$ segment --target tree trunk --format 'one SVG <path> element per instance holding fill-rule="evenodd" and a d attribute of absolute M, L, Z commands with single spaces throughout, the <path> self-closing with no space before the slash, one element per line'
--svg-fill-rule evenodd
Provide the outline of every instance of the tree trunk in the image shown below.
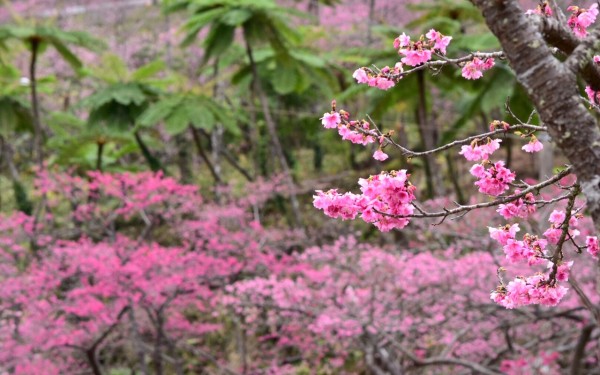
<path fill-rule="evenodd" d="M 375 21 L 374 19 L 375 15 L 375 0 L 368 0 L 369 2 L 369 10 L 367 28 L 366 42 L 367 46 L 371 45 L 373 41 L 372 35 L 372 31 Z"/>
<path fill-rule="evenodd" d="M 86 351 L 85 353 L 91 368 L 94 375 L 102 375 L 102 370 L 101 372 L 100 366 L 98 362 L 96 353 L 96 349 L 95 347 Z"/>
<path fill-rule="evenodd" d="M 161 163 L 151 152 L 141 137 L 138 131 L 134 131 L 134 136 L 139 147 L 150 168 L 154 172 L 163 171 L 166 175 L 166 172 Z"/>
<path fill-rule="evenodd" d="M 185 134 L 179 134 L 173 138 L 175 138 L 175 144 L 177 148 L 177 152 L 176 161 L 180 176 L 180 181 L 184 184 L 188 184 L 192 183 L 192 178 L 193 174 L 190 168 L 190 154 L 187 147 L 186 148 L 188 140 L 187 140 Z"/>
<path fill-rule="evenodd" d="M 105 144 L 106 143 L 102 140 L 98 140 L 97 143 L 97 155 L 96 166 L 96 170 L 101 171 L 102 171 L 102 161 L 103 151 Z"/>
<path fill-rule="evenodd" d="M 34 155 L 40 168 L 43 168 L 43 153 L 42 149 L 43 135 L 42 131 L 37 90 L 36 67 L 40 43 L 40 39 L 36 37 L 33 37 L 29 39 L 31 51 L 31 55 L 29 71 L 30 77 L 30 89 L 32 108 L 33 115 L 34 135 L 33 145 L 34 151 Z"/>
<path fill-rule="evenodd" d="M 221 124 L 217 123 L 215 127 L 210 134 L 211 150 L 211 155 L 212 163 L 214 170 L 215 174 L 219 176 L 218 180 L 222 182 L 221 159 L 221 150 L 223 146 L 224 129 Z M 219 73 L 219 59 L 217 58 L 214 63 L 213 72 L 214 85 L 213 88 L 213 98 L 219 100 L 221 93 L 221 86 L 218 81 Z"/>
<path fill-rule="evenodd" d="M 206 154 L 202 145 L 202 142 L 200 138 L 199 130 L 189 124 L 189 128 L 192 134 L 197 150 L 198 154 L 208 167 L 211 174 L 217 186 L 218 185 L 222 185 L 223 183 L 219 175 L 216 171 L 210 160 Z"/>
<path fill-rule="evenodd" d="M 313 24 L 317 25 L 320 23 L 319 16 L 319 0 L 309 0 L 308 6 L 307 8 L 307 12 L 314 17 L 314 19 Z"/>
<path fill-rule="evenodd" d="M 128 313 L 130 321 L 130 333 L 133 346 L 135 351 L 142 375 L 150 375 L 149 370 L 145 360 L 145 355 L 141 340 L 139 333 L 139 330 L 133 307 L 133 304 L 129 309 Z"/>
<path fill-rule="evenodd" d="M 426 89 L 424 71 L 417 71 L 419 101 L 417 111 L 417 119 L 419 131 L 424 149 L 429 150 L 435 148 L 437 141 L 437 130 L 433 121 L 429 121 L 427 114 Z M 433 198 L 445 194 L 441 171 L 441 167 L 432 153 L 424 158 L 425 164 L 425 169 L 427 184 L 427 191 L 430 198 Z"/>
<path fill-rule="evenodd" d="M 262 88 L 258 71 L 257 66 L 254 60 L 252 50 L 249 41 L 245 37 L 246 51 L 247 55 L 251 67 L 254 87 L 260 102 L 270 138 L 277 158 L 285 178 L 286 183 L 289 191 L 294 223 L 297 228 L 303 228 L 303 222 L 299 204 L 295 190 L 296 189 L 289 166 L 285 158 L 284 152 L 277 133 L 277 126 L 271 115 L 268 103 L 268 99 Z"/>
<path fill-rule="evenodd" d="M 156 318 L 157 330 L 156 335 L 155 346 L 153 356 L 155 371 L 155 375 L 164 375 L 164 370 L 163 361 L 162 354 L 163 356 L 162 350 L 164 342 L 164 332 L 163 327 L 164 323 L 164 319 L 162 315 L 162 312 L 158 312 Z"/>

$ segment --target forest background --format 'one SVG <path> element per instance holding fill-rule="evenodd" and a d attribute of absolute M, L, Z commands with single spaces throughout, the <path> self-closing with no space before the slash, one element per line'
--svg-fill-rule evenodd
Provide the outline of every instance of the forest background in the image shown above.
<path fill-rule="evenodd" d="M 454 220 L 415 220 L 405 229 L 382 234 L 367 223 L 332 221 L 312 206 L 314 192 L 336 186 L 352 192 L 358 178 L 390 170 L 407 169 L 424 208 L 478 202 L 469 165 L 457 151 L 406 159 L 400 150 L 385 149 L 390 157 L 381 163 L 372 157 L 379 145 L 362 146 L 341 142 L 335 133 L 324 131 L 320 119 L 334 100 L 360 117 L 368 116 L 383 132 L 392 131 L 400 146 L 419 152 L 488 130 L 493 120 L 529 119 L 534 107 L 504 60 L 478 80 L 465 80 L 459 69 L 424 70 L 406 77 L 396 87 L 385 91 L 357 85 L 351 73 L 360 66 L 392 66 L 399 59 L 392 42 L 403 32 L 417 36 L 433 28 L 453 37 L 448 54 L 500 50 L 500 44 L 487 28 L 478 9 L 466 1 L 311 0 L 307 1 L 233 0 L 195 1 L 4 1 L 0 7 L 0 249 L 0 374 L 326 374 L 599 373 L 597 265 L 584 253 L 569 282 L 571 291 L 557 307 L 531 306 L 508 310 L 489 299 L 507 259 L 487 231 L 503 222 L 494 209 L 478 210 Z M 540 153 L 523 153 L 521 136 L 505 135 L 498 153 L 507 166 L 528 182 L 545 179 L 567 162 L 546 135 L 538 136 L 544 147 Z M 553 209 L 548 205 L 520 224 L 528 229 L 544 226 Z M 590 219 L 579 224 L 583 235 L 594 234 Z"/>

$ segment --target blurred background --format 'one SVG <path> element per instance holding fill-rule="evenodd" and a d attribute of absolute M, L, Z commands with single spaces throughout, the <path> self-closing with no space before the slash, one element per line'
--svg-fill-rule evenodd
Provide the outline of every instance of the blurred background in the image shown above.
<path fill-rule="evenodd" d="M 507 107 L 519 118 L 538 124 L 527 96 L 503 60 L 477 81 L 466 81 L 457 67 L 408 75 L 392 89 L 383 91 L 355 84 L 351 73 L 361 66 L 392 66 L 400 59 L 392 41 L 403 31 L 415 38 L 433 28 L 453 37 L 447 55 L 499 50 L 499 43 L 486 27 L 480 14 L 468 1 L 328 0 L 111 0 L 3 1 L 0 6 L 0 200 L 2 247 L 0 290 L 1 374 L 487 374 L 598 373 L 598 330 L 588 306 L 598 303 L 593 262 L 577 265 L 581 294 L 572 293 L 558 309 L 505 310 L 490 301 L 489 294 L 499 282 L 495 271 L 506 262 L 499 246 L 488 238 L 488 228 L 504 223 L 493 210 L 476 212 L 436 227 L 431 220 L 415 221 L 402 231 L 380 233 L 366 223 L 331 220 L 311 205 L 315 189 L 357 192 L 357 180 L 387 170 L 408 169 L 418 200 L 431 209 L 474 201 L 477 196 L 468 164 L 456 149 L 424 158 L 405 159 L 398 150 L 386 149 L 391 158 L 381 163 L 371 157 L 377 146 L 354 146 L 321 126 L 320 119 L 334 100 L 354 118 L 371 118 L 383 132 L 393 130 L 397 143 L 418 152 L 488 130 L 493 119 L 515 123 Z M 496 156 L 526 181 L 549 177 L 565 160 L 542 135 L 544 150 L 536 154 L 522 153 L 523 139 L 507 134 Z M 543 229 L 551 209 L 547 207 L 522 223 L 523 232 Z M 581 233 L 589 233 L 592 225 L 585 221 Z M 130 280 L 146 280 L 132 287 Z M 580 300 L 587 293 L 589 305 Z"/>

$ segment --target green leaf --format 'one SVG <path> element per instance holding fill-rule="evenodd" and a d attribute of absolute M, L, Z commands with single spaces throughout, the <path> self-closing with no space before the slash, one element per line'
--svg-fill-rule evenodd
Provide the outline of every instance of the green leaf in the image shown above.
<path fill-rule="evenodd" d="M 208 61 L 211 57 L 215 57 L 220 55 L 232 45 L 234 37 L 235 28 L 224 24 L 214 24 L 211 28 L 204 42 L 205 50 L 204 62 Z"/>
<path fill-rule="evenodd" d="M 201 128 L 209 131 L 213 129 L 215 125 L 215 118 L 212 112 L 204 105 L 193 105 L 192 103 L 188 103 L 184 109 L 188 117 L 195 128 Z"/>
<path fill-rule="evenodd" d="M 166 66 L 164 62 L 160 60 L 156 60 L 146 64 L 139 68 L 131 74 L 131 81 L 142 81 L 149 78 L 153 77 L 160 72 L 164 70 Z"/>
<path fill-rule="evenodd" d="M 174 96 L 172 97 L 166 98 L 150 105 L 148 109 L 142 114 L 138 120 L 138 122 L 140 125 L 148 127 L 153 126 L 162 121 L 166 119 L 179 106 L 183 99 L 181 96 Z"/>
<path fill-rule="evenodd" d="M 185 107 L 178 106 L 176 110 L 171 112 L 169 116 L 165 119 L 165 130 L 171 135 L 175 135 L 180 134 L 186 130 L 190 122 L 189 114 L 185 112 Z"/>
<path fill-rule="evenodd" d="M 276 92 L 282 95 L 285 95 L 293 92 L 299 80 L 297 71 L 288 55 L 278 56 L 277 61 L 277 65 L 275 70 L 271 78 L 271 82 Z"/>
<path fill-rule="evenodd" d="M 191 45 L 195 41 L 200 30 L 210 24 L 218 20 L 222 15 L 226 13 L 228 9 L 224 8 L 217 8 L 208 10 L 198 14 L 192 15 L 184 25 L 183 29 L 186 33 L 185 37 L 181 44 L 181 45 L 185 47 Z"/>
<path fill-rule="evenodd" d="M 221 17 L 221 22 L 229 26 L 236 27 L 241 25 L 249 19 L 254 14 L 248 9 L 238 8 L 229 11 Z"/>
<path fill-rule="evenodd" d="M 76 70 L 81 68 L 82 64 L 78 57 L 73 54 L 66 45 L 59 40 L 55 38 L 51 38 L 50 41 L 51 43 L 57 51 L 69 65 Z"/>

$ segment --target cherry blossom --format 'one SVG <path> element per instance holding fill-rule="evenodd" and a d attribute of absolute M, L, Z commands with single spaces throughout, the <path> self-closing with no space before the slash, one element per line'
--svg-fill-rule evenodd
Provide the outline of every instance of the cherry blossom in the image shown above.
<path fill-rule="evenodd" d="M 494 151 L 498 150 L 502 141 L 499 139 L 493 139 L 487 138 L 487 139 L 478 141 L 474 141 L 469 145 L 462 146 L 459 154 L 464 156 L 467 160 L 472 161 L 485 160 L 489 159 L 489 157 Z"/>
<path fill-rule="evenodd" d="M 587 29 L 590 25 L 594 23 L 598 14 L 598 4 L 594 3 L 590 7 L 589 9 L 580 8 L 576 6 L 571 6 L 566 9 L 572 13 L 568 20 L 568 25 L 579 38 L 583 38 L 587 36 Z"/>
<path fill-rule="evenodd" d="M 472 80 L 477 80 L 483 76 L 483 72 L 492 68 L 495 64 L 494 58 L 487 58 L 483 60 L 477 57 L 470 61 L 465 64 L 462 69 L 462 75 L 465 79 Z"/>
<path fill-rule="evenodd" d="M 332 113 L 325 113 L 322 118 L 322 123 L 325 128 L 337 128 L 338 125 L 341 121 L 340 114 L 336 112 Z"/>
<path fill-rule="evenodd" d="M 533 153 L 541 151 L 543 148 L 543 144 L 534 136 L 532 136 L 529 143 L 528 143 L 522 147 L 522 150 L 527 151 L 525 152 Z"/>
<path fill-rule="evenodd" d="M 373 158 L 380 161 L 384 161 L 384 160 L 388 159 L 389 156 L 380 149 L 377 149 L 373 155 Z"/>

